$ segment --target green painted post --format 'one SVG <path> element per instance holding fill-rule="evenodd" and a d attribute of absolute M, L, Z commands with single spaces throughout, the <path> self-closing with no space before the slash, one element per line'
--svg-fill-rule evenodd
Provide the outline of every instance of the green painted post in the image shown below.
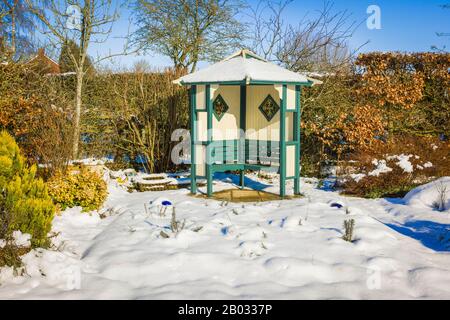
<path fill-rule="evenodd" d="M 239 161 L 242 165 L 246 163 L 246 138 L 245 134 L 246 128 L 246 107 L 247 89 L 247 85 L 241 85 L 240 88 L 240 130 L 241 128 L 240 134 L 239 157 Z M 244 170 L 241 170 L 240 175 L 240 183 L 241 189 L 245 189 L 245 177 Z"/>
<path fill-rule="evenodd" d="M 280 196 L 285 198 L 286 192 L 286 114 L 287 92 L 287 85 L 284 84 L 282 88 L 282 97 L 280 105 L 281 105 L 280 112 Z"/>
<path fill-rule="evenodd" d="M 302 86 L 298 85 L 294 87 L 296 91 L 295 94 L 295 104 L 296 110 L 294 116 L 294 139 L 296 142 L 295 165 L 294 193 L 296 195 L 300 195 L 300 144 L 301 146 L 300 137 L 300 91 Z"/>
<path fill-rule="evenodd" d="M 190 116 L 191 138 L 191 193 L 196 195 L 197 191 L 196 167 L 196 150 L 197 134 L 196 125 L 197 121 L 196 104 L 196 86 L 192 86 L 189 91 L 190 95 Z"/>
<path fill-rule="evenodd" d="M 213 120 L 212 118 L 213 114 L 212 109 L 211 90 L 211 86 L 208 84 L 205 89 L 206 91 L 206 99 L 207 121 L 207 134 L 206 157 L 206 167 L 207 189 L 207 196 L 211 198 L 213 191 L 212 182 L 213 184 L 213 177 L 211 157 L 212 138 L 212 126 Z"/>

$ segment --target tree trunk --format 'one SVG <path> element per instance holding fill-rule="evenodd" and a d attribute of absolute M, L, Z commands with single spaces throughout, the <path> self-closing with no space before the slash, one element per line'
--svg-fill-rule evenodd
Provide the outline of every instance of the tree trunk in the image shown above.
<path fill-rule="evenodd" d="M 166 157 L 166 161 L 164 171 L 166 171 L 169 169 L 171 161 L 171 153 L 173 145 L 173 141 L 172 143 L 171 138 L 173 132 L 176 128 L 177 124 L 177 116 L 176 103 L 174 94 L 172 94 L 169 98 L 168 115 L 169 125 L 169 129 L 167 133 L 166 142 L 167 142 Z"/>
<path fill-rule="evenodd" d="M 16 14 L 17 4 L 18 0 L 14 1 L 13 7 L 11 10 L 11 49 L 13 57 L 14 57 L 16 50 Z"/>
<path fill-rule="evenodd" d="M 199 61 L 195 60 L 193 63 L 192 67 L 190 72 L 192 73 L 196 71 L 197 63 Z"/>
<path fill-rule="evenodd" d="M 77 71 L 77 80 L 76 93 L 75 110 L 74 119 L 74 123 L 73 150 L 73 159 L 77 159 L 79 151 L 80 129 L 81 108 L 82 106 L 82 98 L 83 76 L 83 71 Z"/>

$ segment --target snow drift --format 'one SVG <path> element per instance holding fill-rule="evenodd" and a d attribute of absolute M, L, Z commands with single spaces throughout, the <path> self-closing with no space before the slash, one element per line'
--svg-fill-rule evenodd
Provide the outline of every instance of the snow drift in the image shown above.
<path fill-rule="evenodd" d="M 442 201 L 444 205 L 444 210 L 450 210 L 450 177 L 444 177 L 437 180 L 424 185 L 418 187 L 410 191 L 403 199 L 405 204 L 411 206 L 431 208 L 435 208 L 439 206 Z M 440 200 L 443 196 L 443 201 Z"/>

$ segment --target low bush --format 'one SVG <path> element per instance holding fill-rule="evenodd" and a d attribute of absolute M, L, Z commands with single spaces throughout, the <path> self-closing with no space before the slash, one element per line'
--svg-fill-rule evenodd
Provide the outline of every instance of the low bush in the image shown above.
<path fill-rule="evenodd" d="M 8 239 L 13 231 L 19 230 L 23 233 L 27 233 L 31 235 L 31 245 L 35 247 L 48 245 L 48 240 L 47 235 L 50 230 L 55 210 L 54 204 L 48 194 L 47 187 L 42 179 L 36 178 L 36 167 L 32 166 L 28 168 L 14 139 L 7 133 L 4 130 L 0 135 L 0 238 Z"/>
<path fill-rule="evenodd" d="M 401 169 L 394 167 L 392 171 L 388 173 L 381 174 L 378 176 L 364 176 L 360 181 L 350 180 L 344 183 L 344 194 L 360 196 L 367 198 L 396 197 L 402 197 L 419 183 L 414 183 L 410 175 L 405 175 Z"/>
<path fill-rule="evenodd" d="M 446 175 L 450 172 L 450 143 L 438 139 L 414 137 L 398 137 L 386 143 L 382 143 L 368 152 L 356 154 L 347 161 L 340 175 L 344 181 L 342 185 L 344 194 L 348 194 L 370 198 L 389 197 L 401 197 L 418 185 L 426 183 Z"/>
<path fill-rule="evenodd" d="M 55 202 L 62 210 L 80 205 L 84 211 L 96 210 L 99 209 L 104 202 L 107 196 L 107 186 L 105 182 L 99 174 L 88 170 L 82 165 L 79 170 L 75 170 L 57 173 L 48 181 L 49 189 L 49 193 Z"/>

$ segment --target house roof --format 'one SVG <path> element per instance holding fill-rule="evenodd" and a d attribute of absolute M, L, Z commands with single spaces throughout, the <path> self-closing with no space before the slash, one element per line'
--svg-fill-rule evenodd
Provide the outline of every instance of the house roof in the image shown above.
<path fill-rule="evenodd" d="M 60 67 L 58 63 L 45 54 L 45 50 L 41 47 L 38 51 L 37 55 L 35 56 L 26 63 L 31 64 L 32 64 L 41 69 L 43 73 L 50 74 L 60 74 Z"/>
<path fill-rule="evenodd" d="M 215 83 L 244 83 L 249 84 L 266 83 L 270 84 L 277 83 L 286 83 L 314 85 L 314 80 L 302 74 L 287 70 L 260 57 L 254 53 L 248 50 L 242 50 L 221 61 L 203 69 L 180 78 L 174 81 L 175 84 L 185 85 Z"/>

